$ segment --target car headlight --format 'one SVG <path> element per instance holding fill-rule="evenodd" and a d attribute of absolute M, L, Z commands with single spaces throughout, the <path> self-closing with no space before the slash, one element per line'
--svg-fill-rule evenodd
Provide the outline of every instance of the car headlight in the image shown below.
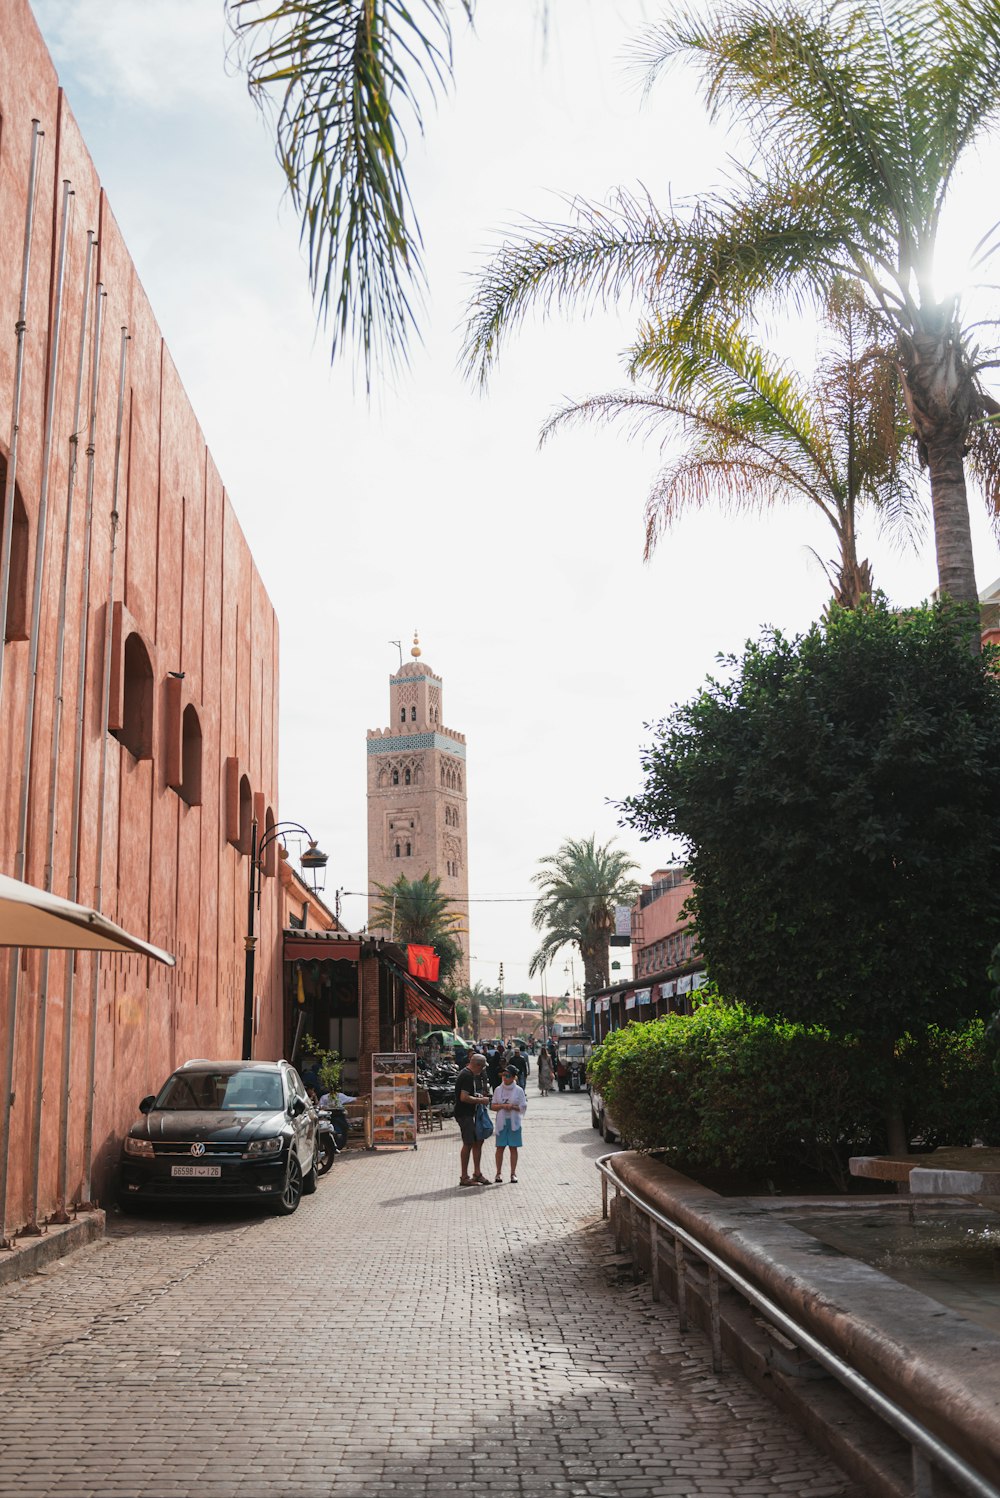
<path fill-rule="evenodd" d="M 124 1143 L 124 1150 L 127 1155 L 149 1157 L 154 1157 L 154 1148 L 151 1140 L 130 1136 L 126 1136 Z"/>
<path fill-rule="evenodd" d="M 280 1136 L 252 1141 L 244 1152 L 243 1158 L 247 1159 L 279 1154 L 282 1149 L 285 1140 Z"/>

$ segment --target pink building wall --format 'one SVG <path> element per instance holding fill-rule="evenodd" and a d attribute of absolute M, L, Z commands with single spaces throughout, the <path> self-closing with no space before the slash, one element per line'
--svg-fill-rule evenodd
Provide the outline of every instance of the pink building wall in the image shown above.
<path fill-rule="evenodd" d="M 42 555 L 34 724 L 25 783 L 25 724 L 31 690 L 29 638 L 5 641 L 0 698 L 0 869 L 61 894 L 72 894 L 73 797 L 78 668 L 84 652 L 83 743 L 76 897 L 90 905 L 102 890 L 103 913 L 177 956 L 173 970 L 138 958 L 50 955 L 22 952 L 14 984 L 9 957 L 0 952 L 0 1068 L 13 1033 L 13 1105 L 0 1153 L 6 1164 L 5 1228 L 40 1221 L 69 1202 L 107 1194 L 112 1163 L 138 1101 L 189 1055 L 237 1056 L 241 1041 L 249 857 L 232 844 L 240 778 L 247 776 L 256 815 L 277 814 L 278 632 L 275 615 L 26 1 L 5 0 L 0 59 L 0 472 L 10 477 L 18 317 L 33 118 L 42 126 L 31 251 L 16 469 L 17 498 L 27 520 L 25 567 L 14 554 L 15 634 L 30 633 L 39 547 L 46 409 L 54 393 L 46 543 Z M 104 650 L 109 623 L 115 636 L 110 721 L 119 722 L 126 691 L 122 656 L 129 633 L 139 635 L 152 668 L 151 755 L 138 757 L 103 726 Z M 279 881 L 264 879 L 256 966 L 259 1024 L 254 1053 L 274 1057 L 282 1045 Z M 88 377 L 71 520 L 66 518 L 77 365 L 82 338 L 88 375 L 93 347 L 95 287 L 104 292 L 93 472 L 93 527 L 86 546 Z M 200 804 L 190 804 L 177 790 L 181 716 L 191 708 L 202 734 Z M 121 328 L 128 329 L 112 612 L 108 606 Z M 65 547 L 68 551 L 62 718 L 53 803 L 49 793 L 57 699 L 58 617 Z M 71 183 L 59 357 L 53 358 L 64 178 Z M 83 326 L 87 232 L 96 232 L 89 325 Z M 91 1048 L 94 1056 L 92 1183 L 85 1152 Z M 34 1119 L 40 1058 L 43 1096 L 36 1187 Z M 30 795 L 22 861 L 20 808 L 24 783 Z M 49 877 L 49 804 L 56 810 Z M 103 788 L 103 880 L 98 879 Z M 68 1046 L 70 1086 L 61 1081 Z"/>

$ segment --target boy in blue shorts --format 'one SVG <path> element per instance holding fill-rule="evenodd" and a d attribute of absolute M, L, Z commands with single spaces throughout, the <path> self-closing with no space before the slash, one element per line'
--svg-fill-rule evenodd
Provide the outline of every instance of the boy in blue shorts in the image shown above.
<path fill-rule="evenodd" d="M 522 1146 L 522 1125 L 527 1106 L 526 1094 L 519 1083 L 517 1070 L 513 1064 L 507 1063 L 504 1067 L 500 1084 L 493 1092 L 490 1108 L 497 1113 L 497 1126 L 495 1138 L 496 1154 L 496 1183 L 501 1184 L 504 1150 L 510 1148 L 510 1183 L 517 1183 L 517 1167 L 519 1151 Z"/>

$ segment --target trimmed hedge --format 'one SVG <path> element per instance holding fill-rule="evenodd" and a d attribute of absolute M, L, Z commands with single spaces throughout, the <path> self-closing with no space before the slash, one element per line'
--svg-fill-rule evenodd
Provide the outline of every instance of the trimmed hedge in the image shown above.
<path fill-rule="evenodd" d="M 675 1016 L 631 1025 L 611 1035 L 595 1051 L 588 1068 L 591 1082 L 604 1096 L 625 1138 L 636 1148 L 662 1150 L 677 1164 L 760 1172 L 803 1166 L 824 1173 L 840 1190 L 847 1189 L 849 1155 L 883 1151 L 886 1102 L 895 1090 L 902 1098 L 909 1137 L 933 1144 L 1000 1140 L 1000 1093 L 978 1021 L 958 1034 L 932 1029 L 919 1041 L 905 1040 L 892 1067 L 861 1042 L 832 1036 L 825 1030 L 773 1020 L 716 998 L 703 1004 L 692 1017 Z"/>

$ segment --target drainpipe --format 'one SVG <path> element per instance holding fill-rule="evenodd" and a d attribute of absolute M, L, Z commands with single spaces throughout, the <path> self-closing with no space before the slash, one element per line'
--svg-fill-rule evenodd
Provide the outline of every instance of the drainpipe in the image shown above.
<path fill-rule="evenodd" d="M 87 461 L 86 501 L 81 592 L 78 631 L 78 662 L 71 821 L 68 897 L 76 902 L 79 898 L 79 859 L 82 787 L 83 740 L 90 606 L 90 564 L 95 474 L 96 433 L 105 293 L 102 283 L 98 282 L 96 300 L 90 380 L 89 417 L 86 453 Z M 58 1191 L 60 1210 L 56 1220 L 66 1220 L 68 1198 L 69 1106 L 72 1024 L 75 989 L 76 954 L 71 951 L 66 954 L 66 988 L 62 1092 L 62 1110 Z"/>
<path fill-rule="evenodd" d="M 96 236 L 88 230 L 84 278 L 84 293 L 72 425 L 70 434 L 64 538 L 57 625 L 57 651 L 53 697 L 53 723 L 50 756 L 47 841 L 43 888 L 49 891 L 53 888 L 56 832 L 56 812 L 63 709 L 63 689 L 68 581 L 80 426 L 90 307 L 93 253 Z M 37 1222 L 38 1212 L 43 1064 L 44 1047 L 39 1045 L 39 1084 L 35 1096 L 34 1145 L 33 1220 Z M 60 1091 L 60 1143 L 63 1136 L 63 1119 L 68 1110 L 68 1083 L 67 1070 L 70 1048 L 70 1011 L 64 1004 L 62 1070 L 64 1084 Z M 42 1038 L 44 1042 L 44 1018 L 47 1010 L 50 952 L 46 948 L 42 954 L 40 989 L 43 1023 Z M 58 1209 L 52 1220 L 65 1222 L 64 1195 L 57 1185 Z M 58 1164 L 58 1182 L 63 1182 L 63 1163 L 61 1149 Z"/>
<path fill-rule="evenodd" d="M 118 505 L 119 498 L 126 367 L 129 336 L 127 327 L 122 325 L 121 334 L 112 503 L 110 518 L 110 549 L 105 621 L 102 704 L 100 724 L 101 745 L 97 831 L 97 864 L 94 904 L 98 911 L 102 910 L 107 772 L 114 589 L 117 537 L 120 521 Z M 92 1209 L 93 1139 L 100 962 L 99 954 L 95 953 L 92 970 L 91 1009 L 83 1155 L 84 1175 L 81 1206 Z"/>
<path fill-rule="evenodd" d="M 15 877 L 24 880 L 27 854 L 29 809 L 34 742 L 33 733 L 38 680 L 41 622 L 41 607 L 47 539 L 48 502 L 61 332 L 66 250 L 72 194 L 70 181 L 63 180 L 62 214 L 43 444 L 43 458 L 36 541 L 34 579 L 20 797 L 18 843 L 15 859 Z M 32 1160 L 33 1194 L 31 1220 L 22 1231 L 29 1235 L 38 1235 L 37 1206 L 40 1159 L 41 1097 L 43 1083 L 47 1006 L 40 993 L 32 1135 Z"/>
<path fill-rule="evenodd" d="M 22 261 L 22 274 L 16 333 L 15 379 L 2 543 L 0 547 L 0 703 L 2 703 L 6 626 L 9 592 L 20 412 L 23 384 L 23 365 L 31 248 L 36 194 L 39 144 L 44 134 L 37 119 L 33 119 L 31 151 Z M 9 957 L 7 1039 L 2 1106 L 2 1143 L 0 1147 L 0 1249 L 13 1250 L 13 1238 L 7 1233 L 7 1214 L 11 1112 L 14 1104 L 14 1069 L 17 1033 L 20 949 L 12 949 Z"/>
<path fill-rule="evenodd" d="M 33 119 L 29 179 L 23 247 L 21 286 L 17 320 L 15 326 L 16 340 L 15 375 L 2 540 L 0 544 L 0 702 L 2 704 L 7 612 L 8 608 L 17 456 L 23 376 L 24 343 L 25 339 L 30 258 L 36 192 L 39 143 L 44 134 L 37 119 Z M 0 1168 L 0 1246 L 5 1246 L 6 1152 L 5 1146 L 3 1164 Z M 9 1112 L 4 1113 L 4 1139 L 8 1137 Z M 11 1077 L 8 1082 L 5 1097 L 10 1093 Z"/>

